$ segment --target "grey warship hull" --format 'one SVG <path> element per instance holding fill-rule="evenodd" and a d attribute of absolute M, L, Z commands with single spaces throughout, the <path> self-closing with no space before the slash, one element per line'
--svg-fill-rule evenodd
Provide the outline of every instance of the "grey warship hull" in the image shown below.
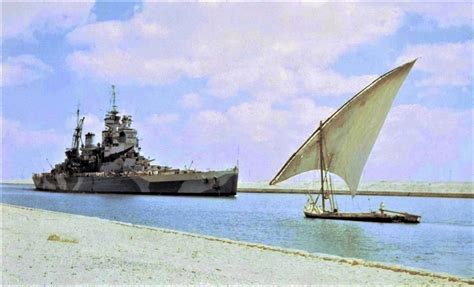
<path fill-rule="evenodd" d="M 66 149 L 64 161 L 55 165 L 50 172 L 34 174 L 33 179 L 36 190 L 47 191 L 89 193 L 107 193 L 165 195 L 194 195 L 217 196 L 233 196 L 237 194 L 238 171 L 237 167 L 228 170 L 218 171 L 198 171 L 187 168 L 183 170 L 165 166 L 151 164 L 154 159 L 147 158 L 140 154 L 141 150 L 137 131 L 132 126 L 132 116 L 120 114 L 115 103 L 115 86 L 112 84 L 112 108 L 106 114 L 104 119 L 105 127 L 102 133 L 102 141 L 94 144 L 94 134 L 89 132 L 85 136 L 85 142 L 82 141 L 82 130 L 85 117 L 81 118 L 79 108 L 77 112 L 77 123 L 72 138 L 71 147 Z"/>
<path fill-rule="evenodd" d="M 106 175 L 95 173 L 73 175 L 45 173 L 36 174 L 32 177 L 37 191 L 44 191 L 69 192 L 84 193 L 108 193 L 131 194 L 154 195 L 185 195 L 208 196 L 235 196 L 237 192 L 238 170 L 235 169 L 228 171 L 192 172 L 186 173 L 170 174 Z"/>

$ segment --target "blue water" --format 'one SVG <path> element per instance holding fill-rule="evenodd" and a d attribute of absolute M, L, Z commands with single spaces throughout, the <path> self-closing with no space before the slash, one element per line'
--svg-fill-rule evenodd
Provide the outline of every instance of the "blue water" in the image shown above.
<path fill-rule="evenodd" d="M 473 199 L 457 199 L 406 197 L 358 196 L 353 199 L 349 196 L 337 196 L 340 211 L 363 211 L 376 210 L 382 200 L 386 209 L 399 210 L 422 215 L 422 223 L 417 225 L 319 220 L 305 218 L 302 209 L 306 201 L 306 195 L 290 194 L 257 194 L 241 193 L 235 198 L 183 197 L 159 196 L 76 194 L 41 192 L 33 191 L 31 185 L 1 185 L 1 202 L 43 209 L 97 217 L 139 224 L 172 229 L 221 237 L 309 251 L 390 263 L 448 273 L 470 278 L 474 277 L 474 246 Z"/>

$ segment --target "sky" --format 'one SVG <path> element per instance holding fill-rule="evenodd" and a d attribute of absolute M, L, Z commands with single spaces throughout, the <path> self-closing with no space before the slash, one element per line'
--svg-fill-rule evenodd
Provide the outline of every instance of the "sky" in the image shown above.
<path fill-rule="evenodd" d="M 230 168 L 238 164 L 242 181 L 268 181 L 325 118 L 378 76 L 412 59 L 419 58 L 399 92 L 365 167 L 361 181 L 473 181 L 473 3 L 414 2 L 364 3 L 337 2 L 329 3 L 226 3 L 82 2 L 3 2 L 1 7 L 2 38 L 1 95 L 2 162 L 1 179 L 29 179 L 33 173 L 49 171 L 50 165 L 63 161 L 65 148 L 70 147 L 78 104 L 85 118 L 84 132 L 93 131 L 99 141 L 105 112 L 110 109 L 111 85 L 116 84 L 118 108 L 122 113 L 132 115 L 144 155 L 155 159 L 154 163 L 180 168 L 191 165 L 201 170 Z M 296 180 L 313 177 L 315 172 L 298 176 Z"/>

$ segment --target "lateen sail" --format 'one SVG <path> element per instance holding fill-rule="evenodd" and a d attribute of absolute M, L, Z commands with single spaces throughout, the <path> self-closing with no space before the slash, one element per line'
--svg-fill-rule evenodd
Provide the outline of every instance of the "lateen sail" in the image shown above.
<path fill-rule="evenodd" d="M 352 194 L 357 190 L 363 169 L 378 135 L 400 87 L 416 61 L 414 60 L 388 72 L 377 79 L 358 93 L 346 103 L 323 123 L 290 158 L 270 183 L 272 185 L 283 181 L 306 171 L 320 169 L 320 143 L 319 143 L 321 128 L 323 133 L 323 153 L 326 169 L 331 172 L 338 175 L 345 180 Z"/>

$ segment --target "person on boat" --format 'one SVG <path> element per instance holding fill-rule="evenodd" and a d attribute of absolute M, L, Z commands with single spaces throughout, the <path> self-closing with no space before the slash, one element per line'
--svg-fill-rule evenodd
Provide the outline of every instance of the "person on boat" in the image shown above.
<path fill-rule="evenodd" d="M 383 213 L 384 215 L 384 204 L 385 203 L 381 202 L 379 208 L 379 209 L 382 215 Z"/>

